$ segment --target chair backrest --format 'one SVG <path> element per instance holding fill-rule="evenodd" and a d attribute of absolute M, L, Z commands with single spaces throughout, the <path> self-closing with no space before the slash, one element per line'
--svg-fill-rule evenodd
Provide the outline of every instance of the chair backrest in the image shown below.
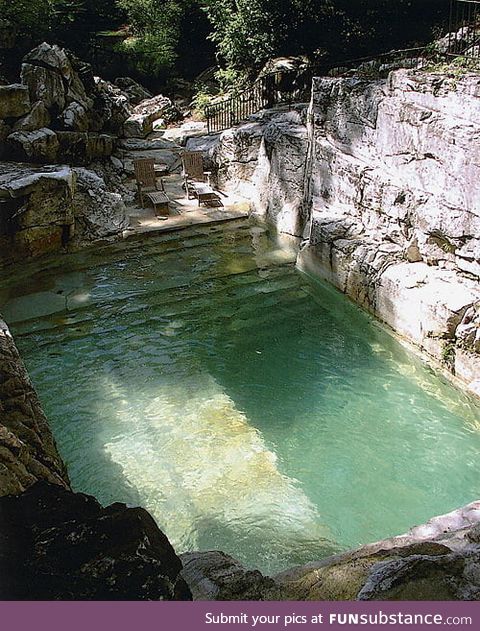
<path fill-rule="evenodd" d="M 142 158 L 134 161 L 134 168 L 135 176 L 137 183 L 141 185 L 148 186 L 156 187 L 156 178 L 154 166 L 154 158 Z"/>
<path fill-rule="evenodd" d="M 185 174 L 195 180 L 204 181 L 205 177 L 203 163 L 203 157 L 202 152 L 198 151 L 191 152 L 185 151 L 182 157 L 183 166 Z"/>

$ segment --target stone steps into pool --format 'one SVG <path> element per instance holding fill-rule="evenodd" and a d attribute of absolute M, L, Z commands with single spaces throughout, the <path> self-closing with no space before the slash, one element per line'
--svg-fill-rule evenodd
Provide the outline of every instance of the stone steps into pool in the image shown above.
<path fill-rule="evenodd" d="M 150 325 L 156 322 L 168 329 L 169 322 L 187 317 L 191 323 L 201 323 L 224 318 L 228 320 L 235 313 L 237 317 L 251 309 L 251 303 L 258 301 L 262 309 L 281 306 L 285 307 L 293 300 L 304 300 L 307 294 L 304 289 L 298 289 L 298 278 L 292 266 L 270 269 L 266 277 L 260 278 L 253 272 L 222 277 L 189 286 L 166 287 L 148 295 L 148 303 L 142 301 L 142 296 L 126 296 L 110 300 L 107 306 L 104 301 L 84 305 L 67 313 L 48 314 L 34 322 L 27 320 L 15 324 L 17 337 L 28 335 L 34 335 L 40 331 L 65 329 L 65 335 L 69 334 L 67 330 L 85 327 L 92 333 L 90 324 L 100 331 L 116 329 L 120 331 L 127 322 L 129 327 Z M 221 308 L 216 308 L 214 312 L 210 312 L 208 302 L 221 297 Z M 98 323 L 98 315 L 100 311 L 104 312 L 102 320 Z M 231 285 L 229 292 L 225 293 L 227 285 Z M 157 315 L 150 317 L 150 313 L 157 311 Z M 208 290 L 209 301 L 204 298 Z M 232 283 L 236 289 L 231 289 Z"/>
<path fill-rule="evenodd" d="M 280 249 L 252 256 L 252 238 L 265 237 L 265 230 L 244 226 L 229 230 L 191 231 L 186 239 L 164 238 L 149 242 L 145 248 L 108 249 L 108 259 L 97 252 L 91 252 L 87 260 L 84 256 L 71 259 L 71 271 L 57 281 L 58 267 L 42 269 L 38 285 L 34 274 L 26 289 L 36 286 L 37 291 L 14 297 L 4 302 L 4 311 L 10 322 L 15 325 L 17 334 L 61 326 L 78 326 L 78 322 L 91 320 L 95 316 L 91 309 L 100 308 L 118 312 L 119 318 L 130 312 L 139 312 L 160 305 L 165 309 L 168 305 L 172 315 L 178 308 L 177 303 L 184 302 L 190 310 L 193 306 L 193 301 L 207 294 L 212 295 L 221 294 L 228 287 L 231 295 L 233 284 L 238 299 L 240 287 L 244 286 L 243 295 L 258 292 L 266 293 L 295 285 L 296 277 L 293 267 L 297 252 Z M 103 280 L 106 268 L 115 269 L 115 279 L 106 285 Z M 87 282 L 85 278 L 87 273 L 92 278 Z M 233 247 L 235 256 L 228 255 Z M 30 320 L 37 320 L 31 327 Z M 138 258 L 138 272 L 135 264 Z"/>
<path fill-rule="evenodd" d="M 213 241 L 222 241 L 225 235 L 234 235 L 235 240 L 244 238 L 251 238 L 250 231 L 266 232 L 265 227 L 253 227 L 251 221 L 243 218 L 222 223 L 218 223 L 204 226 L 188 226 L 181 230 L 170 231 L 157 235 L 143 236 L 123 242 L 97 244 L 93 247 L 84 249 L 80 252 L 74 252 L 64 255 L 45 255 L 40 262 L 34 259 L 26 262 L 12 274 L 2 280 L 0 294 L 0 305 L 6 302 L 5 294 L 9 286 L 16 286 L 17 296 L 19 282 L 30 286 L 42 287 L 45 283 L 45 276 L 61 276 L 61 271 L 67 266 L 76 273 L 87 271 L 96 266 L 107 265 L 116 260 L 128 259 L 136 254 L 143 256 L 148 256 L 154 251 L 160 253 L 164 249 L 180 252 L 198 244 L 207 244 Z"/>

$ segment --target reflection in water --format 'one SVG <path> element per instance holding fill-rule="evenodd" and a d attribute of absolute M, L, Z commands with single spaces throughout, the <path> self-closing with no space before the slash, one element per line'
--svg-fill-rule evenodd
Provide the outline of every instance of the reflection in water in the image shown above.
<path fill-rule="evenodd" d="M 0 307 L 11 325 L 45 408 L 75 488 L 95 495 L 104 505 L 118 500 L 148 508 L 179 551 L 220 549 L 268 573 L 321 557 L 336 550 L 397 534 L 437 514 L 446 512 L 480 497 L 478 409 L 468 399 L 443 382 L 339 294 L 300 275 L 294 270 L 295 253 L 269 240 L 263 228 L 234 224 L 224 227 L 195 229 L 135 244 L 98 249 L 63 259 L 40 271 L 33 266 L 6 280 L 0 291 L 5 303 Z"/>

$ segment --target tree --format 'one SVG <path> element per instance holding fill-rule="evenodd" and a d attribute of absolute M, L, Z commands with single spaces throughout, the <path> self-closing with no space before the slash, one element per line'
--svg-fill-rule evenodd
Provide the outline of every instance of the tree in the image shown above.
<path fill-rule="evenodd" d="M 236 70 L 248 68 L 258 68 L 267 58 L 281 53 L 288 48 L 288 43 L 304 21 L 312 14 L 313 4 L 320 4 L 307 0 L 286 0 L 282 2 L 275 0 L 204 0 L 203 5 L 213 28 L 211 38 L 216 44 L 219 57 L 229 67 Z M 330 0 L 321 0 L 319 9 L 321 13 L 330 7 Z"/>
<path fill-rule="evenodd" d="M 198 55 L 198 51 L 206 50 L 201 37 L 202 31 L 204 40 L 208 31 L 205 27 L 206 19 L 200 8 L 199 0 L 118 0 L 118 4 L 125 12 L 133 32 L 133 37 L 125 42 L 126 50 L 136 57 L 137 63 L 145 74 L 157 74 L 173 69 L 179 56 L 185 57 L 186 49 L 184 42 L 185 38 L 190 39 L 192 45 L 188 49 L 187 58 L 195 59 Z"/>
<path fill-rule="evenodd" d="M 203 5 L 213 28 L 211 38 L 216 44 L 219 61 L 228 68 L 235 70 L 256 69 L 270 57 L 284 55 L 312 54 L 316 49 L 324 51 L 337 60 L 388 51 L 393 48 L 415 42 L 426 42 L 431 36 L 431 30 L 434 25 L 448 16 L 449 0 L 320 0 L 214 0 L 204 0 Z"/>
<path fill-rule="evenodd" d="M 50 30 L 55 0 L 0 0 L 0 17 L 2 21 L 10 25 L 20 35 L 25 35 L 30 36 L 35 30 L 40 34 L 46 33 Z"/>

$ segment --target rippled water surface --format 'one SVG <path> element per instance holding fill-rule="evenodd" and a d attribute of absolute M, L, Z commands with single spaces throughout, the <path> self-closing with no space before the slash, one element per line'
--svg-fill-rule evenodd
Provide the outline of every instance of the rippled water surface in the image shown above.
<path fill-rule="evenodd" d="M 442 381 L 359 310 L 334 291 L 296 272 L 293 253 L 269 239 L 263 228 L 236 222 L 225 227 L 194 229 L 124 246 L 114 246 L 52 261 L 44 270 L 27 269 L 0 287 L 0 302 L 33 378 L 76 489 L 93 494 L 104 504 L 119 500 L 149 508 L 178 551 L 219 549 L 269 573 L 342 549 L 403 532 L 411 526 L 480 497 L 480 422 L 472 402 Z"/>

